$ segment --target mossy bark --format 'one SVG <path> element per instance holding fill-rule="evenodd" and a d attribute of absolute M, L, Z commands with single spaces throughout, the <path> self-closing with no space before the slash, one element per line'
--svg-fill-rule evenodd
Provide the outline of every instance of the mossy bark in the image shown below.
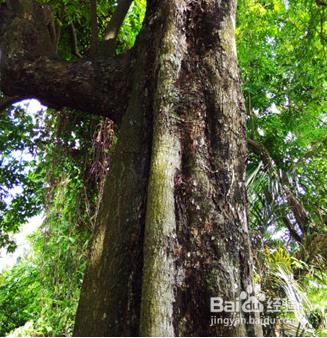
<path fill-rule="evenodd" d="M 246 155 L 245 130 L 245 117 L 240 89 L 234 37 L 235 21 L 235 2 L 231 0 L 218 2 L 213 0 L 186 1 L 162 0 L 148 2 L 147 16 L 138 46 L 136 59 L 144 60 L 137 67 L 134 92 L 122 126 L 122 132 L 116 152 L 120 153 L 124 143 L 124 154 L 109 174 L 92 257 L 90 267 L 86 275 L 77 320 L 76 333 L 86 335 L 136 335 L 155 336 L 194 335 L 227 336 L 260 334 L 260 328 L 252 325 L 240 324 L 236 326 L 210 326 L 210 298 L 219 296 L 227 300 L 236 300 L 242 290 L 251 284 L 251 264 L 246 215 L 246 197 L 244 179 Z M 138 130 L 138 137 L 131 137 Z M 139 165 L 142 171 L 134 170 Z M 136 150 L 129 156 L 131 148 Z M 239 317 L 247 318 L 240 312 Z"/>
<path fill-rule="evenodd" d="M 140 333 L 146 336 L 194 335 L 198 336 L 236 336 L 260 334 L 260 326 L 241 324 L 235 326 L 209 326 L 210 316 L 210 297 L 219 296 L 226 300 L 236 300 L 242 290 L 251 284 L 251 265 L 246 216 L 246 197 L 244 181 L 246 155 L 245 136 L 245 117 L 240 89 L 235 44 L 235 1 L 210 1 L 162 1 L 161 8 L 165 17 L 162 38 L 157 60 L 156 92 L 154 98 L 154 131 L 146 216 L 144 250 L 144 263 Z M 239 313 L 240 320 L 246 320 L 246 315 Z"/>

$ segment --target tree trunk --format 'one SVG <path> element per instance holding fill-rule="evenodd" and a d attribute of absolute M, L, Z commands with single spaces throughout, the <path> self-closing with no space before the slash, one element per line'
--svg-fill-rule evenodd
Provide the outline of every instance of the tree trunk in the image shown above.
<path fill-rule="evenodd" d="M 90 261 L 82 289 L 75 330 L 76 335 L 133 335 L 157 336 L 192 335 L 207 336 L 256 335 L 255 326 L 241 324 L 236 326 L 210 325 L 210 297 L 221 297 L 226 300 L 236 300 L 242 290 L 251 284 L 251 263 L 246 215 L 246 195 L 244 181 L 246 156 L 245 135 L 245 116 L 240 92 L 234 33 L 235 25 L 235 1 L 182 1 L 148 1 L 147 13 L 136 54 L 137 63 L 133 90 L 127 111 L 122 122 L 120 140 L 115 151 L 113 167 L 107 178 Z"/>
<path fill-rule="evenodd" d="M 86 271 L 76 318 L 75 336 L 230 336 L 261 335 L 260 327 L 239 321 L 237 325 L 211 325 L 210 298 L 215 297 L 237 302 L 241 292 L 251 285 L 251 260 L 246 212 L 245 169 L 246 156 L 245 115 L 240 88 L 234 35 L 236 0 L 148 0 L 146 16 L 142 31 L 134 49 L 128 56 L 68 64 L 51 59 L 51 52 L 39 59 L 19 49 L 19 61 L 8 57 L 0 60 L 2 74 L 1 87 L 9 95 L 32 95 L 84 110 L 95 106 L 98 113 L 105 114 L 104 103 L 110 105 L 109 114 L 120 126 L 119 140 L 112 158 L 112 166 L 107 176 L 88 266 Z M 31 77 L 32 72 L 49 74 L 49 69 L 64 78 L 63 93 L 70 92 L 61 97 L 60 90 L 49 77 Z M 8 37 L 12 29 L 1 32 L 3 26 L 0 18 L 0 34 L 6 37 L 0 45 L 3 55 L 13 55 Z M 20 84 L 33 78 L 33 94 Z M 234 314 L 222 312 L 219 317 L 235 319 Z M 248 319 L 249 315 L 240 312 L 235 315 L 240 320 Z M 33 16 L 23 15 L 19 27 Z M 75 92 L 81 97 L 84 90 L 83 101 L 77 99 Z M 115 81 L 120 89 L 114 94 Z M 33 30 L 35 26 L 29 24 L 28 29 Z M 42 81 L 50 85 L 42 87 Z M 15 40 L 22 41 L 19 34 Z M 110 70 L 111 81 L 106 68 Z"/>

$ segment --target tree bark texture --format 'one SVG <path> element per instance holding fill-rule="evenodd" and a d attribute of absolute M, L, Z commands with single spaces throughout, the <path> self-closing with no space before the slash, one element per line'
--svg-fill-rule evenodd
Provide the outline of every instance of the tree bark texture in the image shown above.
<path fill-rule="evenodd" d="M 246 212 L 245 165 L 246 160 L 245 115 L 240 88 L 234 35 L 236 0 L 148 0 L 146 18 L 136 46 L 129 54 L 113 58 L 90 60 L 67 64 L 57 60 L 51 55 L 42 55 L 31 63 L 42 62 L 41 66 L 28 71 L 29 57 L 19 57 L 18 76 L 9 76 L 13 64 L 7 60 L 2 62 L 1 89 L 8 95 L 33 95 L 42 99 L 91 112 L 105 114 L 115 120 L 120 126 L 119 140 L 112 159 L 112 167 L 107 176 L 88 266 L 86 271 L 76 318 L 75 335 L 80 336 L 234 336 L 257 335 L 261 333 L 259 326 L 241 323 L 237 326 L 211 325 L 210 297 L 221 297 L 225 300 L 236 301 L 241 291 L 251 284 L 251 260 Z M 51 65 L 56 80 L 58 61 L 65 70 L 61 75 L 66 86 L 56 88 L 66 96 L 66 102 L 42 92 L 43 81 L 51 87 L 54 80 L 41 77 Z M 20 84 L 33 72 L 34 86 L 31 91 Z M 85 90 L 82 104 L 76 103 Z M 76 76 L 80 85 L 78 92 L 75 85 Z M 239 312 L 238 317 L 246 319 L 246 315 Z M 230 317 L 227 312 L 220 316 Z"/>

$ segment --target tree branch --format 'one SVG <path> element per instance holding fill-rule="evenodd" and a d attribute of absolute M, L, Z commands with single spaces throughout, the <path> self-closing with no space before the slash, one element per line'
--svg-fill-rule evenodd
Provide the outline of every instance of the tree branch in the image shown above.
<path fill-rule="evenodd" d="M 103 60 L 67 62 L 55 60 L 47 57 L 40 57 L 31 61 L 25 60 L 18 63 L 3 71 L 0 85 L 4 93 L 8 95 L 15 95 L 33 97 L 38 99 L 47 105 L 56 109 L 67 107 L 80 110 L 89 113 L 93 113 L 108 117 L 114 121 L 119 122 L 127 104 L 130 86 L 130 78 L 129 74 L 132 73 L 130 56 L 125 54 L 124 58 L 110 58 Z"/>
<path fill-rule="evenodd" d="M 273 164 L 270 156 L 267 150 L 263 145 L 258 143 L 251 139 L 248 139 L 247 141 L 249 146 L 251 147 L 252 151 L 260 157 L 264 165 L 265 169 L 269 169 L 267 170 L 273 169 Z"/>
<path fill-rule="evenodd" d="M 286 215 L 282 218 L 285 224 L 288 229 L 291 236 L 292 238 L 293 236 L 294 240 L 300 244 L 302 242 L 302 238 L 296 230 L 294 226 L 291 222 Z"/>
<path fill-rule="evenodd" d="M 289 207 L 293 214 L 302 232 L 303 232 L 307 225 L 309 220 L 308 219 L 307 211 L 305 209 L 293 193 L 290 187 L 291 185 L 288 179 L 284 173 L 281 181 L 283 182 L 279 182 L 281 187 L 282 192 L 286 199 Z M 272 170 L 274 169 L 272 160 L 268 151 L 262 144 L 259 144 L 252 140 L 248 138 L 248 144 L 251 148 L 253 152 L 259 156 L 264 164 L 266 170 Z M 279 181 L 281 180 L 277 174 L 276 176 Z M 286 224 L 288 228 L 289 228 L 289 224 Z M 300 235 L 297 236 L 300 237 Z"/>
<path fill-rule="evenodd" d="M 90 0 L 90 6 L 91 26 L 91 56 L 95 57 L 98 47 L 98 32 L 97 13 L 97 1 L 95 0 Z"/>
<path fill-rule="evenodd" d="M 300 227 L 302 232 L 303 232 L 305 228 L 308 223 L 308 217 L 307 212 L 299 201 L 295 196 L 290 187 L 291 185 L 289 181 L 289 180 L 285 174 L 284 173 L 282 178 L 283 182 L 283 189 L 285 194 L 287 198 L 288 204 L 289 204 L 294 215 L 296 220 Z"/>
<path fill-rule="evenodd" d="M 15 11 L 11 11 L 6 5 L 0 4 L 0 90 L 9 97 L 35 97 L 47 105 L 57 109 L 67 107 L 108 117 L 118 123 L 127 106 L 133 73 L 133 55 L 129 53 L 115 57 L 100 58 L 92 60 L 79 60 L 75 62 L 59 61 L 55 54 L 55 47 L 52 42 L 43 6 L 32 0 L 15 0 Z"/>
<path fill-rule="evenodd" d="M 116 44 L 117 39 L 120 27 L 121 27 L 133 0 L 119 0 L 117 7 L 113 14 L 111 19 L 108 24 L 105 30 L 105 36 L 104 38 L 106 42 L 106 47 L 108 50 L 109 55 L 114 55 Z"/>
<path fill-rule="evenodd" d="M 73 55 L 74 55 L 79 58 L 82 58 L 82 55 L 81 55 L 79 50 L 78 43 L 77 35 L 75 27 L 73 23 L 71 23 L 70 26 L 71 30 L 72 42 L 72 51 Z"/>
<path fill-rule="evenodd" d="M 58 51 L 59 44 L 61 35 L 61 28 L 62 30 L 61 24 L 57 21 L 55 24 L 56 37 L 55 42 L 55 53 L 59 52 Z"/>

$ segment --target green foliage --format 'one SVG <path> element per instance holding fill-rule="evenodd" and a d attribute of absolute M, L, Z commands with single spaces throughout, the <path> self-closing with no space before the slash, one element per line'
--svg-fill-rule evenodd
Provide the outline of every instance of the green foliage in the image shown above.
<path fill-rule="evenodd" d="M 72 24 L 76 30 L 79 52 L 84 56 L 88 56 L 90 47 L 91 37 L 91 33 L 90 2 L 72 1 L 60 0 L 62 1 L 48 0 L 43 0 L 42 2 L 50 5 L 54 12 L 56 25 L 60 28 L 60 41 L 58 50 L 58 54 L 63 58 L 67 60 L 75 59 L 73 42 L 71 30 Z M 116 52 L 121 53 L 133 47 L 137 36 L 141 28 L 145 13 L 146 4 L 146 0 L 134 0 L 120 30 Z M 105 29 L 116 7 L 117 1 L 113 0 L 108 1 L 102 0 L 97 0 L 97 8 L 99 35 L 100 40 L 103 38 Z"/>
<path fill-rule="evenodd" d="M 15 244 L 10 238 L 10 234 L 18 231 L 21 224 L 25 223 L 27 219 L 37 214 L 42 204 L 43 189 L 42 178 L 40 171 L 40 163 L 37 155 L 36 148 L 40 131 L 34 122 L 32 116 L 28 115 L 21 107 L 17 107 L 0 115 L 0 122 L 1 126 L 0 135 L 0 247 L 7 247 L 8 251 L 13 251 L 15 248 Z"/>
<path fill-rule="evenodd" d="M 302 229 L 305 235 L 323 231 L 326 223 L 326 190 L 327 182 L 326 137 L 327 133 L 326 120 L 326 97 L 327 73 L 326 50 L 323 37 L 324 21 L 323 7 L 318 5 L 315 1 L 292 1 L 272 0 L 266 1 L 244 0 L 239 2 L 237 35 L 238 39 L 238 52 L 248 117 L 248 137 L 264 146 L 272 161 L 273 169 L 264 167 L 259 174 L 261 182 L 255 194 L 253 223 L 256 230 L 259 224 L 266 229 L 272 223 L 276 230 L 285 226 L 282 215 L 294 218 L 281 192 L 286 180 L 293 194 L 308 213 L 307 229 Z M 249 173 L 253 172 L 262 159 L 257 155 L 251 154 L 249 160 Z M 261 175 L 268 170 L 269 174 Z M 262 219 L 258 222 L 260 215 Z"/>
<path fill-rule="evenodd" d="M 86 263 L 88 243 L 97 211 L 97 197 L 109 163 L 110 150 L 115 141 L 115 134 L 112 122 L 98 117 L 87 116 L 77 112 L 64 110 L 58 113 L 49 109 L 38 117 L 42 137 L 36 141 L 27 137 L 21 144 L 23 150 L 30 141 L 33 146 L 37 146 L 40 153 L 38 167 L 30 167 L 25 163 L 30 171 L 37 170 L 43 182 L 44 204 L 45 219 L 40 229 L 31 236 L 32 254 L 28 257 L 23 259 L 12 269 L 0 275 L 0 335 L 4 335 L 13 330 L 12 335 L 68 336 L 72 334 L 75 315 L 81 284 Z M 29 116 L 29 119 L 36 119 L 36 116 Z"/>
<path fill-rule="evenodd" d="M 31 236 L 31 241 L 33 249 L 32 255 L 22 260 L 10 270 L 0 275 L 0 335 L 2 336 L 30 321 L 33 325 L 28 327 L 35 335 L 52 336 L 68 336 L 72 334 L 75 313 L 79 296 L 79 292 L 86 263 L 87 251 L 90 229 L 82 226 L 80 217 L 75 213 L 80 207 L 78 205 L 83 182 L 77 177 L 68 177 L 64 175 L 53 191 L 53 195 L 47 209 L 47 216 L 43 223 L 42 227 Z"/>
<path fill-rule="evenodd" d="M 303 261 L 297 259 L 283 248 L 281 246 L 273 252 L 267 248 L 265 255 L 265 262 L 264 267 L 265 271 L 264 278 L 262 285 L 271 298 L 285 298 L 291 306 L 294 311 L 290 312 L 281 310 L 280 317 L 285 320 L 281 322 L 280 333 L 284 336 L 325 336 L 327 333 L 327 296 L 326 292 L 327 284 L 327 274 L 323 265 L 319 264 L 308 264 Z"/>
<path fill-rule="evenodd" d="M 76 176 L 71 178 L 63 176 L 57 187 L 53 193 L 52 199 L 47 211 L 47 216 L 41 228 L 32 238 L 34 253 L 34 261 L 39 270 L 38 278 L 42 281 L 42 287 L 38 296 L 42 307 L 37 316 L 34 316 L 34 328 L 39 331 L 48 336 L 68 336 L 72 334 L 72 331 L 79 293 L 86 261 L 86 257 L 89 234 L 89 228 L 81 226 L 80 220 L 75 219 L 78 215 L 74 212 L 80 208 L 77 205 L 82 187 L 82 183 Z"/>
<path fill-rule="evenodd" d="M 295 158 L 301 158 L 307 151 L 308 145 L 326 142 L 326 123 L 323 122 L 326 117 L 326 78 L 327 68 L 325 47 L 318 32 L 320 23 L 313 22 L 312 18 L 320 8 L 313 4 L 309 5 L 302 1 L 288 1 L 287 10 L 282 0 L 259 1 L 244 0 L 239 3 L 238 20 L 238 52 L 243 82 L 243 87 L 249 119 L 249 133 L 251 137 L 257 139 L 267 147 L 276 163 L 283 169 L 289 169 Z M 286 162 L 285 155 L 293 156 Z"/>
<path fill-rule="evenodd" d="M 114 141 L 114 133 L 111 122 L 97 117 L 87 117 L 77 112 L 68 111 L 54 112 L 49 109 L 41 117 L 42 139 L 36 143 L 42 154 L 37 168 L 43 181 L 45 201 L 44 205 L 46 217 L 41 228 L 31 238 L 32 254 L 18 263 L 13 269 L 4 273 L 0 278 L 0 335 L 4 335 L 28 322 L 26 327 L 13 332 L 13 336 L 27 334 L 49 336 L 71 336 L 79 293 L 86 261 L 88 242 L 97 208 L 96 197 L 108 165 L 109 147 Z M 33 172 L 34 167 L 28 168 Z M 22 147 L 27 145 L 23 142 Z"/>
<path fill-rule="evenodd" d="M 117 52 L 120 53 L 133 47 L 137 36 L 142 26 L 142 24 L 145 14 L 146 4 L 146 0 L 134 0 L 130 9 L 124 21 L 124 23 L 120 30 L 118 38 Z"/>
<path fill-rule="evenodd" d="M 23 108 L 18 107 L 14 109 L 8 109 L 0 117 L 1 128 L 0 133 L 0 247 L 6 247 L 10 251 L 15 250 L 15 244 L 9 236 L 19 230 L 20 225 L 36 214 L 44 204 L 45 198 L 44 182 L 48 182 L 50 188 L 57 178 L 53 177 L 49 180 L 47 168 L 56 166 L 56 158 L 65 154 L 70 157 L 74 153 L 81 157 L 76 161 L 83 161 L 82 155 L 91 142 L 93 135 L 87 133 L 93 131 L 99 120 L 95 118 L 89 118 L 85 119 L 80 116 L 62 112 L 58 114 L 50 112 L 41 112 L 35 116 L 28 115 Z M 77 34 L 79 53 L 88 57 L 91 39 L 90 25 L 90 2 L 42 0 L 42 2 L 51 6 L 54 12 L 55 22 L 59 36 L 58 53 L 61 58 L 68 60 L 76 58 L 75 47 L 73 43 L 72 30 L 73 25 Z M 135 0 L 130 9 L 120 30 L 117 47 L 117 53 L 121 53 L 133 47 L 137 36 L 141 28 L 145 13 L 146 0 Z M 105 28 L 115 9 L 116 1 L 103 1 L 97 1 L 97 8 L 99 31 L 99 39 L 103 37 Z M 61 146 L 54 149 L 52 145 L 54 139 Z M 82 140 L 86 142 L 77 149 L 75 144 Z M 93 153 L 90 157 L 100 155 Z"/>
<path fill-rule="evenodd" d="M 297 312 L 291 315 L 280 313 L 279 316 L 293 319 L 296 323 L 307 321 L 308 325 L 302 328 L 298 325 L 279 328 L 279 334 L 288 336 L 313 334 L 320 335 L 326 334 L 326 249 L 326 228 L 327 212 L 326 205 L 327 167 L 326 138 L 327 134 L 326 119 L 327 107 L 326 102 L 327 70 L 325 37 L 326 25 L 324 7 L 316 1 L 288 0 L 240 0 L 238 4 L 237 46 L 247 113 L 248 138 L 261 146 L 260 151 L 250 151 L 248 166 L 248 193 L 250 204 L 249 214 L 252 244 L 254 248 L 257 277 L 266 293 L 273 297 L 286 297 L 290 300 L 298 300 Z M 299 222 L 299 215 L 295 214 L 300 208 L 307 216 Z M 268 328 L 266 334 L 275 334 L 275 328 Z M 291 233 L 292 228 L 297 233 L 298 237 Z M 293 199 L 288 198 L 290 190 Z"/>
<path fill-rule="evenodd" d="M 10 270 L 3 273 L 0 277 L 0 336 L 4 336 L 15 328 L 23 325 L 29 320 L 33 318 L 41 309 L 40 304 L 36 302 L 36 298 L 40 290 L 41 282 L 38 276 L 38 270 L 36 265 L 27 258 L 18 263 Z"/>

